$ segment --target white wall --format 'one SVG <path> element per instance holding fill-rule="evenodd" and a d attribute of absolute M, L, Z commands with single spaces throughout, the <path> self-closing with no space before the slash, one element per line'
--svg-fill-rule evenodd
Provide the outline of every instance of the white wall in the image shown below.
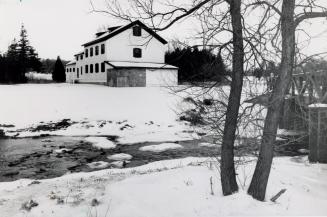
<path fill-rule="evenodd" d="M 146 86 L 177 86 L 178 84 L 178 70 L 176 69 L 147 69 L 146 72 Z"/>
<path fill-rule="evenodd" d="M 75 73 L 68 75 L 70 81 L 74 80 L 78 80 L 80 82 L 107 82 L 107 75 L 106 71 L 112 67 L 105 63 L 105 72 L 101 72 L 101 63 L 105 61 L 115 61 L 138 62 L 143 62 L 164 63 L 164 57 L 166 49 L 166 45 L 163 44 L 155 38 L 151 36 L 142 28 L 142 37 L 133 36 L 132 26 L 131 28 L 115 36 L 104 42 L 101 42 L 84 48 L 84 52 L 82 61 L 79 56 L 79 58 L 76 62 L 76 66 Z M 89 69 L 89 73 L 85 73 L 85 65 L 93 64 L 94 70 L 96 62 L 97 64 L 98 62 L 100 71 L 99 73 L 90 73 L 90 66 Z M 133 48 L 142 48 L 142 58 L 133 58 Z M 105 54 L 101 54 L 101 44 L 105 44 Z M 95 47 L 99 45 L 99 54 L 95 56 Z M 90 56 L 90 50 L 91 46 L 93 49 L 93 57 Z M 85 57 L 85 49 L 88 49 L 88 58 Z M 77 78 L 77 67 L 79 70 L 79 78 Z M 82 73 L 81 72 L 81 67 L 83 68 Z"/>
<path fill-rule="evenodd" d="M 142 28 L 142 37 L 133 36 L 132 28 L 130 28 L 108 40 L 107 43 L 109 57 L 109 61 L 118 61 L 141 62 L 147 62 L 160 63 L 164 63 L 164 57 L 166 49 L 166 46 L 159 41 L 155 38 L 151 36 Z M 133 48 L 142 48 L 142 58 L 133 58 Z"/>
<path fill-rule="evenodd" d="M 66 78 L 66 82 L 68 83 L 72 83 L 76 78 L 76 68 L 74 73 L 73 69 L 75 68 L 75 64 L 71 65 L 69 65 L 65 67 Z M 68 69 L 69 71 L 66 70 Z"/>
<path fill-rule="evenodd" d="M 107 64 L 105 64 L 105 71 L 101 73 L 101 63 L 105 61 L 108 61 L 108 50 L 107 46 L 106 46 L 104 54 L 101 54 L 101 44 L 106 44 L 105 42 L 101 42 L 101 43 L 86 47 L 84 50 L 83 58 L 81 61 L 80 56 L 76 63 L 76 67 L 80 68 L 79 69 L 79 77 L 78 81 L 82 83 L 85 82 L 92 82 L 96 83 L 101 82 L 106 82 L 107 80 L 107 74 L 106 72 L 108 68 L 112 68 Z M 99 65 L 99 71 L 97 74 L 95 71 L 95 64 L 98 63 Z M 98 55 L 95 55 L 95 47 L 97 46 L 99 47 L 99 51 Z M 89 65 L 89 70 L 87 74 L 85 70 L 85 65 Z M 93 55 L 91 58 L 90 54 L 90 50 L 91 46 L 93 49 Z M 93 64 L 93 73 L 90 73 L 90 65 Z M 88 56 L 86 59 L 85 53 L 85 49 L 88 49 Z M 83 68 L 81 74 L 81 67 Z"/>

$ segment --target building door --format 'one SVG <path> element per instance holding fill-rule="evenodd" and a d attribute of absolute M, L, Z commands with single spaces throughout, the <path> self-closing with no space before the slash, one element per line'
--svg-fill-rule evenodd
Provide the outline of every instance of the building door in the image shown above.
<path fill-rule="evenodd" d="M 117 87 L 128 87 L 129 86 L 128 83 L 128 79 L 125 75 L 124 77 L 117 77 Z"/>

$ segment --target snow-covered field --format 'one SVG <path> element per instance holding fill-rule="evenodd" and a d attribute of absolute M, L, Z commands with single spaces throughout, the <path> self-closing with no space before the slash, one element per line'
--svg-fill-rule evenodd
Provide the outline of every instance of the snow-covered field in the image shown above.
<path fill-rule="evenodd" d="M 8 136 L 13 136 L 19 131 L 19 137 L 30 136 L 36 136 L 42 133 L 60 135 L 88 135 L 92 136 L 107 135 L 115 135 L 119 136 L 119 142 L 125 144 L 149 141 L 170 141 L 187 140 L 192 139 L 194 135 L 183 132 L 190 129 L 186 123 L 175 121 L 178 119 L 176 112 L 181 98 L 168 92 L 166 88 L 114 88 L 98 85 L 68 84 L 26 84 L 22 85 L 0 85 L 0 96 L 1 100 L 0 115 L 0 120 L 2 125 L 15 125 L 11 128 L 3 128 Z M 39 131 L 31 132 L 28 128 L 39 124 L 59 121 L 63 119 L 70 119 L 74 124 L 68 128 L 51 131 Z"/>
<path fill-rule="evenodd" d="M 184 217 L 242 216 L 268 216 L 283 215 L 310 216 L 327 214 L 327 166 L 318 164 L 308 164 L 306 158 L 275 158 L 267 191 L 267 202 L 256 201 L 246 194 L 245 190 L 250 180 L 251 173 L 254 167 L 253 163 L 238 167 L 238 178 L 241 189 L 238 193 L 227 197 L 222 196 L 220 182 L 218 173 L 214 166 L 215 162 L 205 158 L 188 158 L 157 162 L 136 168 L 128 169 L 111 169 L 88 173 L 82 173 L 67 175 L 59 178 L 44 180 L 39 183 L 31 182 L 34 180 L 21 180 L 13 182 L 0 184 L 0 214 L 4 217 L 21 217 L 25 216 L 34 217 L 54 216 L 59 217 L 84 216 L 137 217 L 149 216 L 168 217 Z M 22 204 L 31 200 L 39 204 L 28 211 L 21 209 Z M 274 203 L 268 199 L 273 196 L 284 187 L 287 191 Z M 211 193 L 210 177 L 212 177 L 213 183 Z"/>

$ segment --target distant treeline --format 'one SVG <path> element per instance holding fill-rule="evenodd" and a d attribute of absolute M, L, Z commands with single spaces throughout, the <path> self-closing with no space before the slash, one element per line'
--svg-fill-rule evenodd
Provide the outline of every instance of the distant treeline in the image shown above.
<path fill-rule="evenodd" d="M 221 81 L 224 76 L 228 74 L 226 67 L 220 55 L 213 54 L 211 51 L 203 49 L 193 48 L 187 47 L 189 48 L 175 48 L 174 50 L 166 52 L 165 57 L 166 63 L 179 67 L 179 71 L 178 76 L 179 83 L 186 82 L 194 82 Z"/>
<path fill-rule="evenodd" d="M 42 59 L 41 62 L 42 65 L 40 73 L 49 74 L 53 73 L 54 67 L 55 69 L 55 64 L 57 60 L 58 59 Z M 65 65 L 70 61 L 61 60 L 63 64 L 64 65 Z"/>

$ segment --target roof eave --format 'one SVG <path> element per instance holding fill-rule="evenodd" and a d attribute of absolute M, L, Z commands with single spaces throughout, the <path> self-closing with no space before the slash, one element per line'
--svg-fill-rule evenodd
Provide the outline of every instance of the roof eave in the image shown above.
<path fill-rule="evenodd" d="M 117 35 L 135 25 L 139 25 L 151 35 L 163 44 L 165 44 L 169 43 L 155 32 L 148 27 L 140 21 L 138 20 L 135 21 L 130 23 L 114 31 L 110 34 L 108 36 L 93 40 L 82 45 L 83 46 L 85 47 L 102 42 L 107 40 Z"/>

